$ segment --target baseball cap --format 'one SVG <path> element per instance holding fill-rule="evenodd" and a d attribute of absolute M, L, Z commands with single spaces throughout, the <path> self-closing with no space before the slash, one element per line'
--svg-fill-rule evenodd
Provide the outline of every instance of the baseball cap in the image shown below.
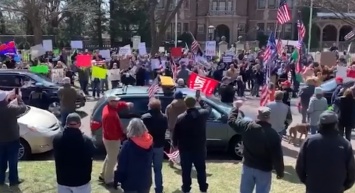
<path fill-rule="evenodd" d="M 335 78 L 336 82 L 337 81 L 343 82 L 343 78 L 338 76 L 338 77 Z"/>
<path fill-rule="evenodd" d="M 8 93 L 5 91 L 0 90 L 0 101 L 4 101 L 7 97 Z"/>
<path fill-rule="evenodd" d="M 70 84 L 70 78 L 69 77 L 65 77 L 64 79 L 63 77 L 63 84 Z"/>
<path fill-rule="evenodd" d="M 332 111 L 328 110 L 327 110 L 323 112 L 322 112 L 320 116 L 319 123 L 322 124 L 330 124 L 337 123 L 338 121 L 338 117 L 336 113 Z"/>
<path fill-rule="evenodd" d="M 258 118 L 261 119 L 268 119 L 270 118 L 271 110 L 269 107 L 259 107 L 258 110 Z"/>
<path fill-rule="evenodd" d="M 81 123 L 81 118 L 79 114 L 75 113 L 71 113 L 67 116 L 66 120 L 66 124 L 68 125 L 79 124 Z"/>
<path fill-rule="evenodd" d="M 108 99 L 108 101 L 118 101 L 122 98 L 115 96 L 109 96 Z"/>
<path fill-rule="evenodd" d="M 291 84 L 291 82 L 287 80 L 281 83 L 283 86 L 290 86 Z"/>

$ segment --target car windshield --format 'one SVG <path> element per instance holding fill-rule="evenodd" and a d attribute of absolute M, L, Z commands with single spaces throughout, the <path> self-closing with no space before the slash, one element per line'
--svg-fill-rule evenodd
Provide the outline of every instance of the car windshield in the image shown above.
<path fill-rule="evenodd" d="M 224 111 L 227 113 L 229 113 L 232 109 L 232 105 L 224 103 L 221 102 L 220 99 L 219 99 L 215 97 L 206 97 L 206 99 L 211 101 L 211 102 L 215 104 L 219 107 Z"/>
<path fill-rule="evenodd" d="M 52 81 L 48 78 L 43 76 L 40 76 L 36 74 L 29 73 L 28 75 L 37 82 L 40 83 L 44 84 L 43 85 L 51 86 L 53 85 L 54 87 L 55 83 L 51 82 Z"/>
<path fill-rule="evenodd" d="M 330 79 L 332 80 L 329 80 L 321 84 L 320 87 L 321 87 L 323 91 L 330 91 L 336 88 L 337 86 L 335 79 Z"/>
<path fill-rule="evenodd" d="M 23 116 L 28 113 L 31 108 L 30 106 L 26 105 L 26 111 L 17 117 L 18 118 L 22 117 Z"/>

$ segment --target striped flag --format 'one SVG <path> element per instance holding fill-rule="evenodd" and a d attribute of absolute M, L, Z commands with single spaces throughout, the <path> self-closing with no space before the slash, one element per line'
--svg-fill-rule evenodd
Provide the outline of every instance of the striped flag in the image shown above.
<path fill-rule="evenodd" d="M 297 58 L 296 65 L 295 69 L 296 73 L 300 73 L 302 68 L 301 58 L 301 54 L 303 42 L 304 36 L 305 38 L 306 30 L 305 25 L 303 23 L 301 19 L 300 12 L 299 14 L 299 19 L 297 21 L 298 40 L 296 47 L 298 53 Z"/>
<path fill-rule="evenodd" d="M 355 32 L 353 30 L 351 31 L 347 34 L 345 35 L 344 40 L 346 40 L 346 41 L 354 37 L 355 36 Z"/>
<path fill-rule="evenodd" d="M 281 37 L 279 37 L 276 48 L 277 50 L 278 55 L 281 57 L 283 52 L 283 48 L 282 41 L 280 38 Z"/>
<path fill-rule="evenodd" d="M 280 24 L 284 24 L 290 21 L 291 21 L 291 17 L 288 5 L 287 4 L 286 0 L 280 0 L 279 9 L 278 7 L 277 15 L 277 19 Z"/>
<path fill-rule="evenodd" d="M 191 32 L 188 33 L 191 35 L 191 36 L 193 40 L 191 44 L 191 51 L 196 54 L 199 50 L 200 49 L 200 45 Z"/>
<path fill-rule="evenodd" d="M 150 98 L 154 97 L 155 93 L 159 90 L 159 87 L 158 76 L 152 83 L 150 87 L 148 89 L 148 94 L 149 98 Z"/>
<path fill-rule="evenodd" d="M 275 40 L 275 36 L 274 32 L 271 32 L 269 38 L 268 42 L 265 52 L 264 50 L 263 59 L 263 63 L 266 65 L 274 58 L 277 52 L 277 48 Z"/>

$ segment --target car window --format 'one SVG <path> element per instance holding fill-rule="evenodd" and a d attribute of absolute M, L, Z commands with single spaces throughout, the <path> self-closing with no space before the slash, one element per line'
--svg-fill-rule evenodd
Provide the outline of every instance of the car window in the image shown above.
<path fill-rule="evenodd" d="M 7 75 L 0 75 L 0 86 L 7 87 L 15 87 L 19 85 L 16 85 L 15 76 Z"/>
<path fill-rule="evenodd" d="M 148 111 L 148 105 L 149 99 L 146 97 L 130 97 L 128 98 L 123 98 L 120 100 L 127 102 L 132 102 L 134 105 L 132 109 L 124 109 L 119 112 L 119 116 L 122 118 L 128 118 L 139 117 Z"/>

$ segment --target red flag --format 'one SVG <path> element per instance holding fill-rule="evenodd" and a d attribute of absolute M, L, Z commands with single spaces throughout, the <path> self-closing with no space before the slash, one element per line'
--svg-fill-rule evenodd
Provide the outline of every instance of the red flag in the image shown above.
<path fill-rule="evenodd" d="M 195 73 L 191 73 L 189 77 L 188 83 L 188 87 L 192 89 L 199 90 L 207 96 L 208 96 L 212 95 L 215 89 L 218 84 L 218 81 L 215 80 L 210 78 L 199 76 L 199 75 Z"/>
<path fill-rule="evenodd" d="M 182 48 L 180 47 L 175 47 L 171 48 L 170 52 L 172 57 L 181 57 L 182 55 Z"/>

